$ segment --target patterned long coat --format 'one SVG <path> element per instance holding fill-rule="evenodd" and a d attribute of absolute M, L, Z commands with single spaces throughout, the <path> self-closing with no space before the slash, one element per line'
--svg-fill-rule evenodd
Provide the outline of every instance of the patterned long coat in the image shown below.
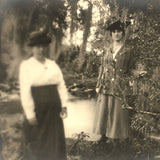
<path fill-rule="evenodd" d="M 125 102 L 125 96 L 129 94 L 130 90 L 129 82 L 129 78 L 131 74 L 131 71 L 134 65 L 133 56 L 133 55 L 130 48 L 124 45 L 118 52 L 115 58 L 113 60 L 113 55 L 112 48 L 108 48 L 105 53 L 102 57 L 101 63 L 100 70 L 97 83 L 97 87 L 99 91 L 97 102 L 97 105 L 95 118 L 94 129 L 93 128 L 94 133 L 104 135 L 111 138 L 127 138 L 128 136 L 128 123 L 129 121 L 128 116 L 128 112 L 126 109 L 122 109 L 122 105 L 127 102 Z"/>
<path fill-rule="evenodd" d="M 134 65 L 133 51 L 132 53 L 129 47 L 127 47 L 123 46 L 119 51 L 114 59 L 113 58 L 112 48 L 108 48 L 103 56 L 102 55 L 101 61 L 100 72 L 98 77 L 97 86 L 95 87 L 99 88 L 100 93 L 112 95 L 120 97 L 122 93 L 124 90 L 128 91 L 129 87 L 129 77 L 131 74 L 132 69 Z"/>

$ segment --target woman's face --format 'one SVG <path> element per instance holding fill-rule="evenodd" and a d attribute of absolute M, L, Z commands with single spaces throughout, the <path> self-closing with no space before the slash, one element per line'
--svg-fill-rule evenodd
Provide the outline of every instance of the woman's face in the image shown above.
<path fill-rule="evenodd" d="M 32 47 L 33 56 L 39 60 L 40 60 L 45 57 L 45 54 L 48 48 L 48 45 L 40 45 Z"/>
<path fill-rule="evenodd" d="M 124 35 L 122 30 L 115 30 L 111 32 L 111 34 L 113 41 L 121 41 L 123 39 Z"/>

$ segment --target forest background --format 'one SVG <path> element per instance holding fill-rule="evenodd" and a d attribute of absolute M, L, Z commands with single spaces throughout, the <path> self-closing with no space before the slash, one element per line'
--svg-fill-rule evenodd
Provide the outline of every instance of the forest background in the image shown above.
<path fill-rule="evenodd" d="M 160 132 L 160 123 L 159 119 L 160 107 L 160 53 L 160 0 L 0 0 L 0 85 L 0 95 L 2 100 L 4 95 L 16 90 L 18 91 L 18 75 L 19 65 L 22 60 L 31 56 L 30 48 L 26 44 L 27 38 L 30 32 L 42 28 L 46 28 L 52 38 L 52 41 L 49 52 L 47 56 L 57 62 L 63 70 L 64 76 L 69 92 L 74 95 L 83 98 L 96 98 L 95 87 L 98 74 L 98 70 L 100 63 L 100 58 L 104 50 L 107 40 L 104 41 L 105 27 L 111 23 L 119 19 L 123 21 L 128 20 L 132 22 L 128 29 L 128 33 L 126 42 L 132 47 L 136 61 L 136 68 L 130 78 L 132 85 L 132 91 L 130 97 L 125 97 L 129 103 L 128 109 L 132 110 L 131 119 L 131 128 L 136 131 L 137 136 L 143 135 L 147 136 L 158 137 Z M 147 147 L 152 148 L 152 143 L 145 143 Z"/>

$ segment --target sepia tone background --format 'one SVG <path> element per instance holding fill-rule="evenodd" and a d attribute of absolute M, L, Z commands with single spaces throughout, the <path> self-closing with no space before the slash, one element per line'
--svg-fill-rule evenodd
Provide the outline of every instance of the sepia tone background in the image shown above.
<path fill-rule="evenodd" d="M 19 98 L 19 86 L 18 79 L 19 65 L 23 59 L 29 58 L 32 54 L 29 47 L 26 46 L 28 34 L 32 31 L 44 28 L 48 31 L 52 39 L 49 50 L 46 56 L 56 61 L 62 69 L 69 94 L 68 118 L 64 120 L 66 136 L 67 153 L 68 159 L 73 160 L 79 159 L 90 160 L 101 160 L 106 159 L 112 146 L 100 145 L 96 143 L 97 136 L 92 134 L 92 126 L 94 113 L 96 105 L 96 94 L 95 89 L 100 61 L 100 57 L 104 51 L 104 47 L 109 41 L 109 36 L 104 40 L 105 31 L 105 27 L 111 23 L 119 19 L 123 21 L 127 20 L 131 21 L 127 36 L 126 43 L 130 45 L 134 53 L 136 60 L 136 68 L 129 80 L 133 82 L 130 97 L 126 97 L 129 105 L 127 109 L 130 109 L 130 120 L 131 140 L 130 144 L 122 147 L 123 152 L 109 158 L 113 159 L 120 157 L 119 159 L 148 160 L 155 160 L 160 158 L 160 80 L 160 11 L 160 0 L 0 0 L 0 115 L 0 131 L 2 139 L 2 154 L 4 160 L 22 160 L 20 143 L 22 139 L 21 134 L 21 123 L 23 120 L 23 113 Z"/>

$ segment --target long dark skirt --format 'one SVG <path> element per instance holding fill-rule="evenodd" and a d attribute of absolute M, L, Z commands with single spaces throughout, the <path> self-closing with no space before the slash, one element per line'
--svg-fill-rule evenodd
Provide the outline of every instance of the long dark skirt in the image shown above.
<path fill-rule="evenodd" d="M 35 103 L 35 109 L 36 117 L 38 121 L 38 125 L 34 126 L 29 125 L 27 121 L 26 121 L 24 125 L 24 129 L 25 149 L 26 153 L 24 157 L 25 160 L 66 160 L 66 151 L 65 146 L 64 129 L 62 119 L 61 119 L 59 114 L 61 110 L 61 104 L 59 96 L 56 85 L 49 85 L 47 86 L 32 87 L 31 89 L 32 91 L 32 95 Z"/>

